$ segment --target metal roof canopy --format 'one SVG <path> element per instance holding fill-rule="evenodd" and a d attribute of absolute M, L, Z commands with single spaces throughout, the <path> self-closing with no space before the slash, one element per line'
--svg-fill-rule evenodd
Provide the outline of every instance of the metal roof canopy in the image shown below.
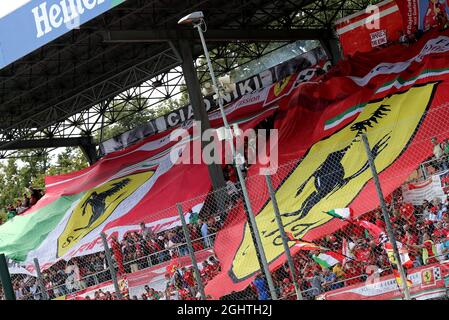
<path fill-rule="evenodd" d="M 121 92 L 140 85 L 150 79 L 168 72 L 182 63 L 177 48 L 177 38 L 197 39 L 194 32 L 189 28 L 177 26 L 177 22 L 180 17 L 193 11 L 202 10 L 205 14 L 209 30 L 206 35 L 211 49 L 234 42 L 258 42 L 315 39 L 326 41 L 333 39 L 332 22 L 336 19 L 364 8 L 370 1 L 334 0 L 204 0 L 200 1 L 186 0 L 128 0 L 56 39 L 0 70 L 0 150 L 21 149 L 20 141 L 25 139 L 28 147 L 31 139 L 55 139 L 53 128 L 75 114 L 95 106 L 97 111 L 105 109 L 110 101 Z M 200 56 L 202 52 L 198 42 L 193 49 L 194 57 Z M 87 136 L 91 134 L 88 128 L 83 134 Z M 71 123 L 77 125 L 76 120 Z"/>

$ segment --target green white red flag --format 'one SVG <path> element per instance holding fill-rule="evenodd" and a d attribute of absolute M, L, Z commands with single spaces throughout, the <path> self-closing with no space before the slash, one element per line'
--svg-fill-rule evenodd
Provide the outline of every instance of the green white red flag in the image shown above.
<path fill-rule="evenodd" d="M 342 264 L 345 257 L 342 255 L 338 253 L 331 251 L 326 251 L 328 252 L 321 253 L 317 255 L 312 255 L 312 259 L 322 267 L 325 268 L 330 268 L 334 266 L 339 263 Z"/>
<path fill-rule="evenodd" d="M 353 210 L 352 210 L 349 208 L 340 208 L 338 209 L 334 209 L 326 212 L 326 213 L 335 218 L 337 218 L 343 220 L 350 220 L 353 214 Z"/>

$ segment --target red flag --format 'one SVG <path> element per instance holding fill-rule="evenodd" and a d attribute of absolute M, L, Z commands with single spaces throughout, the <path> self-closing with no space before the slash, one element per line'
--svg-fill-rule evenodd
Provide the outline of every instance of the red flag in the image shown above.
<path fill-rule="evenodd" d="M 375 161 L 384 195 L 390 194 L 402 185 L 419 164 L 432 155 L 431 137 L 441 135 L 441 132 L 449 132 L 449 108 L 443 107 L 449 98 L 449 31 L 441 33 L 427 33 L 415 44 L 408 47 L 396 46 L 344 61 L 321 82 L 301 84 L 287 100 L 281 101 L 283 113 L 277 120 L 275 127 L 279 129 L 279 170 L 272 178 L 285 230 L 305 241 L 312 242 L 336 231 L 348 223 L 332 218 L 324 212 L 335 208 L 353 207 L 355 218 L 380 206 L 360 135 L 366 134 L 375 157 Z M 260 269 L 243 208 L 232 214 L 232 220 L 218 233 L 215 243 L 215 251 L 222 265 L 222 273 L 208 283 L 205 292 L 216 298 L 229 292 L 244 290 Z M 259 167 L 256 163 L 249 168 L 248 191 L 270 269 L 274 270 L 285 262 L 285 256 L 277 225 L 273 217 L 273 208 L 267 195 L 264 178 L 257 175 Z M 387 237 L 382 229 L 370 223 L 360 222 L 379 243 L 385 243 Z"/>
<path fill-rule="evenodd" d="M 383 229 L 372 223 L 364 220 L 359 220 L 361 221 L 355 221 L 354 223 L 359 226 L 362 227 L 367 230 L 369 234 L 373 237 L 377 245 L 378 244 L 384 243 L 388 241 L 388 238 Z"/>
<path fill-rule="evenodd" d="M 177 259 L 173 259 L 170 264 L 166 267 L 166 272 L 171 276 L 177 271 L 180 266 L 180 265 Z"/>
<path fill-rule="evenodd" d="M 379 3 L 370 10 L 364 10 L 338 20 L 335 24 L 337 34 L 338 34 L 344 55 L 349 56 L 359 52 L 368 52 L 379 46 L 393 42 L 395 42 L 399 39 L 402 28 L 402 18 L 397 6 L 393 0 L 388 0 Z"/>

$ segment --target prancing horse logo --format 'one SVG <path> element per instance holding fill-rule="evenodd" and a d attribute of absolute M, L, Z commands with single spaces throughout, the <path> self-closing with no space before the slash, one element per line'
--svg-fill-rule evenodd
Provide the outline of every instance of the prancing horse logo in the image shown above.
<path fill-rule="evenodd" d="M 283 217 L 289 217 L 296 216 L 298 217 L 284 226 L 287 226 L 306 216 L 315 205 L 325 198 L 327 198 L 348 184 L 348 182 L 364 173 L 369 167 L 368 160 L 363 164 L 358 171 L 345 178 L 346 172 L 341 160 L 361 135 L 367 131 L 367 127 L 372 127 L 372 122 L 377 123 L 378 120 L 385 116 L 387 112 L 391 110 L 389 105 L 381 104 L 372 114 L 370 118 L 356 123 L 351 126 L 350 130 L 358 132 L 351 143 L 342 149 L 330 153 L 317 169 L 305 180 L 297 190 L 295 198 L 301 195 L 305 187 L 313 177 L 315 190 L 303 201 L 301 206 L 297 211 L 282 214 Z M 389 132 L 382 137 L 374 146 L 371 151 L 372 155 L 374 159 L 387 147 L 391 132 Z"/>
<path fill-rule="evenodd" d="M 92 209 L 92 213 L 89 219 L 88 224 L 84 227 L 75 229 L 74 231 L 78 231 L 84 229 L 90 228 L 93 223 L 98 220 L 99 217 L 104 213 L 107 208 L 106 201 L 107 197 L 112 196 L 122 189 L 130 183 L 130 179 L 125 179 L 113 184 L 111 188 L 105 191 L 98 194 L 95 190 L 82 205 L 82 216 L 85 216 L 86 212 L 87 206 L 90 205 Z M 124 193 L 122 193 L 116 198 L 120 198 Z"/>
<path fill-rule="evenodd" d="M 129 204 L 135 204 L 140 198 L 139 194 L 135 192 L 154 175 L 154 171 L 152 170 L 126 176 L 106 182 L 86 192 L 71 212 L 63 231 L 58 239 L 58 257 L 62 257 L 66 253 L 81 240 L 108 220 L 114 214 L 118 217 L 125 213 L 130 209 L 129 205 L 120 205 L 126 200 L 130 202 Z M 130 198 L 136 193 L 136 200 Z"/>

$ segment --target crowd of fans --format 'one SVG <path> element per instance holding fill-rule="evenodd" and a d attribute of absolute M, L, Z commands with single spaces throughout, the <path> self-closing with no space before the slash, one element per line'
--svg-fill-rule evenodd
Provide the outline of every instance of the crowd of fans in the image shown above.
<path fill-rule="evenodd" d="M 188 251 L 184 235 L 181 226 L 166 231 L 155 233 L 142 222 L 139 231 L 127 233 L 120 243 L 113 237 L 110 245 L 116 269 L 120 272 L 119 264 L 123 265 L 123 273 L 130 273 L 166 262 L 175 261 L 179 257 L 187 255 Z M 49 268 L 42 272 L 43 282 L 49 298 L 53 299 L 73 293 L 111 280 L 110 273 L 104 251 L 80 257 L 74 257 L 68 262 L 61 260 Z M 200 218 L 198 214 L 191 211 L 188 227 L 194 250 L 199 251 L 213 247 L 214 239 L 220 225 L 219 219 L 213 216 L 206 218 Z M 42 299 L 41 291 L 34 277 L 19 275 L 11 275 L 17 299 Z M 203 280 L 207 281 L 214 273 L 206 260 L 203 264 Z M 211 265 L 217 270 L 217 261 L 212 256 L 209 260 Z M 99 290 L 98 294 L 104 299 L 111 296 Z M 120 253 L 120 258 L 117 252 L 117 247 Z M 180 296 L 185 297 L 186 292 Z M 181 275 L 184 272 L 180 268 Z"/>
<path fill-rule="evenodd" d="M 323 267 L 312 258 L 320 253 L 313 251 L 299 251 L 293 258 L 297 276 L 296 280 L 305 299 L 314 299 L 322 293 L 362 282 L 375 271 L 381 276 L 393 273 L 386 253 L 381 244 L 377 244 L 374 238 L 361 227 L 350 224 L 345 228 L 314 243 L 335 252 L 342 253 L 344 238 L 350 249 L 343 263 L 338 263 L 329 268 Z M 443 201 L 436 199 L 431 202 L 426 201 L 420 206 L 404 204 L 398 195 L 397 201 L 390 204 L 389 209 L 396 239 L 407 248 L 414 267 L 431 264 L 449 259 L 449 196 Z M 183 234 L 179 228 L 155 234 L 142 223 L 141 229 L 126 236 L 120 245 L 126 274 L 164 262 L 176 261 L 177 257 L 188 254 Z M 75 258 L 68 263 L 60 262 L 44 272 L 44 282 L 51 299 L 111 280 L 104 253 L 87 256 Z M 138 297 L 125 295 L 125 299 L 151 300 L 160 299 L 183 300 L 198 299 L 199 295 L 192 267 L 179 267 L 173 273 L 167 272 L 165 291 L 158 292 L 147 286 L 145 293 Z M 191 214 L 190 228 L 195 250 L 199 251 L 213 246 L 215 233 L 210 233 L 205 229 L 217 231 L 219 223 L 212 218 L 205 222 Z M 287 263 L 272 273 L 279 299 L 296 299 L 296 294 Z M 270 295 L 264 277 L 258 276 L 251 286 L 243 292 L 233 293 L 238 299 L 269 299 Z M 40 299 L 40 292 L 35 279 L 29 276 L 26 281 L 14 281 L 14 289 L 18 298 Z M 204 285 L 220 272 L 220 265 L 217 259 L 212 257 L 202 263 L 201 276 Z M 363 215 L 360 219 L 368 221 L 384 229 L 385 223 L 381 213 L 378 209 Z M 99 290 L 87 299 L 116 300 L 115 294 Z M 79 268 L 79 278 L 71 278 L 71 273 L 75 273 L 76 266 Z"/>
<path fill-rule="evenodd" d="M 377 244 L 374 238 L 362 228 L 356 225 L 349 226 L 315 243 L 336 252 L 342 253 L 344 240 L 348 243 L 349 251 L 342 263 L 338 263 L 330 268 L 323 267 L 312 258 L 319 252 L 308 252 L 304 251 L 294 256 L 294 261 L 299 285 L 306 298 L 312 299 L 324 292 L 365 281 L 367 277 L 375 272 L 380 276 L 391 274 L 393 270 L 390 262 L 382 244 Z M 414 268 L 449 259 L 449 228 L 448 197 L 443 202 L 439 199 L 416 206 L 399 202 L 391 204 L 389 209 L 392 213 L 391 220 L 396 240 L 401 242 L 407 249 Z M 295 291 L 290 279 L 287 265 L 283 265 L 274 275 L 281 298 L 292 299 L 296 298 Z M 358 218 L 371 222 L 385 230 L 385 222 L 379 208 Z"/>
<path fill-rule="evenodd" d="M 6 212 L 6 220 L 4 221 L 0 220 L 0 225 L 4 223 L 9 220 L 13 219 L 17 215 L 23 213 L 35 204 L 41 199 L 43 195 L 43 190 L 37 189 L 30 187 L 28 192 L 23 194 L 23 198 L 17 199 L 15 204 L 10 204 L 5 208 Z"/>
<path fill-rule="evenodd" d="M 321 251 L 300 251 L 293 256 L 298 285 L 305 299 L 315 299 L 322 293 L 365 281 L 373 272 L 381 276 L 393 273 L 392 267 L 384 248 L 365 230 L 356 224 L 349 223 L 346 227 L 314 243 L 332 252 L 341 253 L 346 242 L 348 250 L 343 261 L 328 267 L 321 266 L 315 258 Z M 417 206 L 402 201 L 400 187 L 390 197 L 388 209 L 396 238 L 408 251 L 414 267 L 436 263 L 449 258 L 449 196 L 443 199 L 437 198 Z M 189 255 L 186 241 L 181 226 L 156 233 L 142 222 L 139 230 L 127 233 L 121 242 L 112 237 L 110 246 L 118 273 L 132 273 L 156 265 L 168 262 L 171 266 L 179 257 Z M 104 252 L 73 258 L 67 262 L 62 260 L 43 272 L 43 282 L 48 295 L 52 299 L 79 291 L 112 280 Z M 157 291 L 147 285 L 144 293 L 139 296 L 126 294 L 124 299 L 153 300 L 163 299 L 172 300 L 186 300 L 199 298 L 198 288 L 192 267 L 177 266 L 165 274 L 165 290 Z M 195 252 L 213 247 L 216 234 L 222 227 L 227 215 L 213 210 L 202 210 L 198 213 L 190 211 L 188 228 Z M 17 299 L 42 299 L 42 293 L 35 277 L 13 274 L 13 286 Z M 295 288 L 286 263 L 273 272 L 273 278 L 278 297 L 282 299 L 296 299 Z M 235 292 L 221 299 L 270 299 L 267 281 L 259 274 L 250 287 L 241 292 Z M 226 212 L 230 212 L 242 198 L 234 166 L 226 166 L 224 170 L 227 186 Z M 431 139 L 434 146 L 434 156 L 431 162 L 435 171 L 445 171 L 448 167 L 449 145 L 447 139 L 440 143 L 435 139 Z M 219 261 L 212 256 L 201 264 L 201 278 L 204 285 L 218 274 L 221 269 Z M 385 222 L 380 209 L 376 209 L 358 218 L 372 223 L 385 230 Z M 99 289 L 85 299 L 112 300 L 117 299 L 116 294 Z M 31 206 L 35 198 L 25 199 L 19 203 Z"/>

